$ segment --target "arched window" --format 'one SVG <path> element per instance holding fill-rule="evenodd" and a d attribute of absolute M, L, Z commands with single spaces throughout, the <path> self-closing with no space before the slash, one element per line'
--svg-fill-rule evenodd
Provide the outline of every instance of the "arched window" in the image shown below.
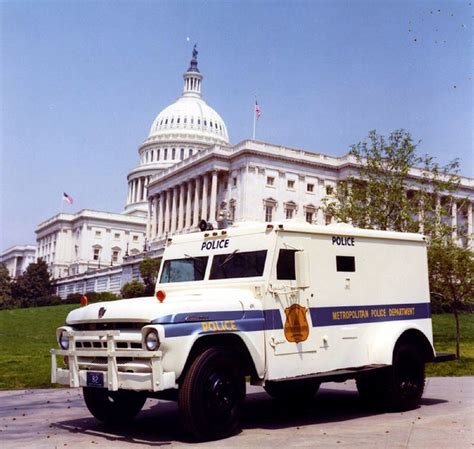
<path fill-rule="evenodd" d="M 155 161 L 154 160 L 154 150 L 152 150 L 151 153 L 151 162 Z"/>
<path fill-rule="evenodd" d="M 160 160 L 160 149 L 158 149 L 157 152 L 157 161 Z"/>
<path fill-rule="evenodd" d="M 176 157 L 176 150 L 174 147 L 172 150 L 172 156 L 171 158 L 173 161 Z"/>
<path fill-rule="evenodd" d="M 189 156 L 192 156 L 193 154 L 193 150 L 191 147 L 189 150 Z"/>
<path fill-rule="evenodd" d="M 168 150 L 166 147 L 164 150 L 164 160 L 167 160 L 168 154 Z"/>
<path fill-rule="evenodd" d="M 180 153 L 180 159 L 183 160 L 185 156 L 184 157 L 185 153 L 185 152 L 184 148 L 181 148 Z"/>

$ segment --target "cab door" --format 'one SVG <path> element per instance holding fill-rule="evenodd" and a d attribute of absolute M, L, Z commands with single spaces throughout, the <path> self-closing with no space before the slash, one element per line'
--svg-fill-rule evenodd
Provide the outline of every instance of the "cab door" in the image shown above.
<path fill-rule="evenodd" d="M 312 323 L 310 314 L 311 300 L 314 295 L 312 283 L 308 288 L 297 288 L 296 283 L 295 256 L 297 251 L 309 251 L 304 238 L 287 233 L 283 238 L 279 237 L 273 263 L 270 280 L 265 299 L 265 339 L 267 370 L 267 379 L 276 379 L 312 373 L 315 369 L 317 347 L 316 340 L 316 333 Z M 309 235 L 306 240 L 310 239 Z"/>

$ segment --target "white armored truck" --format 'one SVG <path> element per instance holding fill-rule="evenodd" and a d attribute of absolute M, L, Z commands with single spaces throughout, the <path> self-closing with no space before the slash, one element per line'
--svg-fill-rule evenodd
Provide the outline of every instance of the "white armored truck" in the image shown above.
<path fill-rule="evenodd" d="M 424 366 L 426 362 L 441 361 L 449 357 L 436 355 L 433 345 L 425 239 L 422 235 L 357 229 L 347 225 L 320 226 L 289 221 L 280 223 L 255 223 L 168 238 L 157 283 L 155 296 L 92 304 L 72 311 L 56 333 L 60 349 L 52 349 L 52 382 L 82 388 L 86 405 L 95 418 L 107 423 L 118 423 L 130 420 L 140 411 L 147 397 L 177 399 L 185 427 L 202 441 L 232 435 L 239 428 L 239 408 L 245 397 L 246 375 L 253 384 L 262 385 L 273 398 L 297 401 L 312 398 L 322 382 L 355 378 L 362 398 L 387 410 L 406 410 L 416 407 L 422 395 L 425 381 Z"/>

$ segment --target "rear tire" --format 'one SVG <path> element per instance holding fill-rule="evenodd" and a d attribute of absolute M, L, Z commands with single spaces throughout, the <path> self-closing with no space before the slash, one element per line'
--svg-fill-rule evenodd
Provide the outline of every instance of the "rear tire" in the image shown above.
<path fill-rule="evenodd" d="M 284 402 L 296 403 L 299 402 L 307 402 L 312 400 L 319 389 L 321 383 L 311 379 L 303 379 L 305 380 L 273 381 L 267 381 L 264 387 L 267 393 L 272 397 L 277 400 Z"/>
<path fill-rule="evenodd" d="M 425 377 L 424 362 L 419 353 L 416 346 L 404 343 L 395 348 L 393 364 L 391 367 L 368 374 L 357 379 L 356 382 L 361 399 L 369 405 L 388 411 L 405 411 L 414 409 L 418 406 L 423 393 L 425 382 Z"/>
<path fill-rule="evenodd" d="M 241 405 L 245 397 L 245 378 L 244 373 L 234 354 L 232 354 L 224 348 L 212 347 L 203 352 L 195 358 L 185 376 L 179 390 L 178 402 L 184 425 L 197 439 L 204 441 L 214 440 L 227 437 L 237 432 L 240 426 L 239 422 Z"/>
<path fill-rule="evenodd" d="M 390 411 L 401 411 L 412 410 L 418 406 L 424 390 L 425 380 L 425 365 L 416 347 L 410 344 L 402 344 L 395 350 L 393 367 L 387 374 L 384 380 L 386 385 L 385 396 L 385 408 Z"/>
<path fill-rule="evenodd" d="M 84 387 L 83 392 L 84 400 L 89 411 L 95 418 L 104 423 L 112 425 L 126 423 L 133 419 L 141 410 L 147 398 L 144 393 L 127 390 L 110 391 L 106 389 L 98 388 Z"/>

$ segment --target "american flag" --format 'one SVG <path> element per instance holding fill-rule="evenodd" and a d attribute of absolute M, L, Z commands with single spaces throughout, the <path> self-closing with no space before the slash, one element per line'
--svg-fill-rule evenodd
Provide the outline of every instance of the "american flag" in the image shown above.
<path fill-rule="evenodd" d="M 255 113 L 257 120 L 260 118 L 261 114 L 261 110 L 259 105 L 256 99 L 255 104 Z"/>
<path fill-rule="evenodd" d="M 69 204 L 73 204 L 74 201 L 72 197 L 66 193 L 64 191 L 63 193 L 63 200 Z"/>

